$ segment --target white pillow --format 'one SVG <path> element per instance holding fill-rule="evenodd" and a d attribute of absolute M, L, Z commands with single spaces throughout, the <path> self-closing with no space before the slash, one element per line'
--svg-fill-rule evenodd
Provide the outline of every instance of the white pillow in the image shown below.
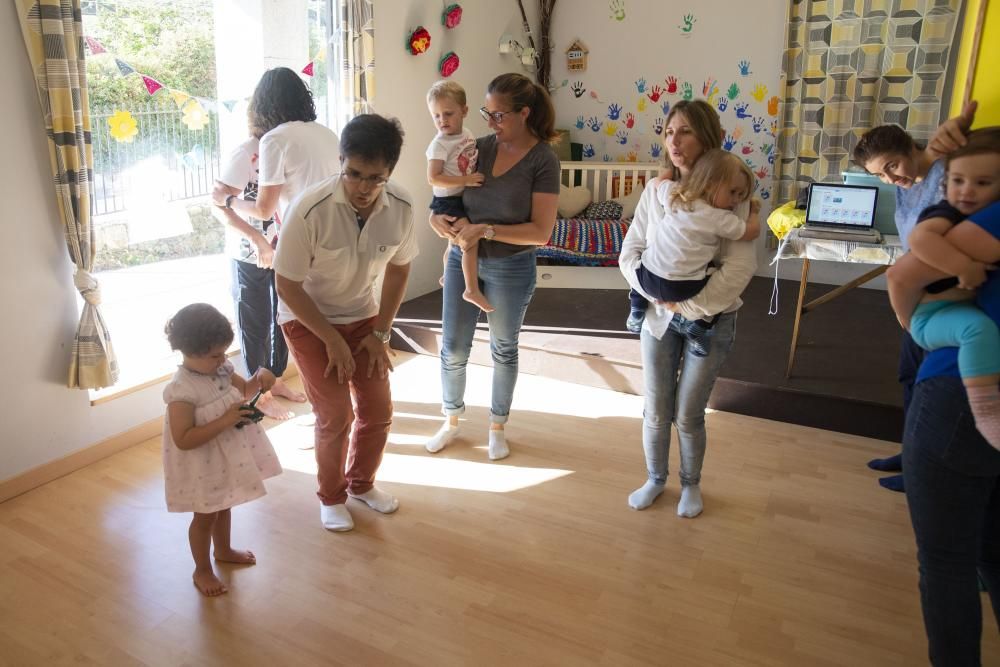
<path fill-rule="evenodd" d="M 628 195 L 611 200 L 620 204 L 623 207 L 622 218 L 630 218 L 634 216 L 636 208 L 642 195 L 643 188 L 636 186 Z"/>
<path fill-rule="evenodd" d="M 568 187 L 561 184 L 557 207 L 558 217 L 563 218 L 573 218 L 585 210 L 592 200 L 592 195 L 588 188 L 582 186 Z"/>

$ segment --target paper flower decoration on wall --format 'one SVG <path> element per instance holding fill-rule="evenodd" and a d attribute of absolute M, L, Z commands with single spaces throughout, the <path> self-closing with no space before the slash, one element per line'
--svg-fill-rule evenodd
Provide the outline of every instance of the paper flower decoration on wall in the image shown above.
<path fill-rule="evenodd" d="M 108 120 L 111 136 L 119 142 L 131 143 L 138 132 L 136 120 L 129 111 L 124 111 L 116 109 L 113 114 Z"/>
<path fill-rule="evenodd" d="M 452 29 L 456 27 L 460 24 L 462 17 L 462 7 L 456 3 L 447 6 L 443 11 L 442 16 L 442 23 L 446 29 Z"/>
<path fill-rule="evenodd" d="M 443 56 L 439 63 L 439 71 L 442 77 L 449 77 L 460 67 L 460 58 L 453 52 L 449 52 Z"/>
<path fill-rule="evenodd" d="M 191 131 L 201 131 L 210 120 L 208 113 L 200 103 L 196 100 L 192 100 L 184 107 L 182 121 Z"/>
<path fill-rule="evenodd" d="M 418 55 L 426 52 L 429 47 L 431 42 L 431 38 L 430 33 L 422 26 L 418 26 L 410 35 L 407 42 L 407 48 L 412 55 Z"/>

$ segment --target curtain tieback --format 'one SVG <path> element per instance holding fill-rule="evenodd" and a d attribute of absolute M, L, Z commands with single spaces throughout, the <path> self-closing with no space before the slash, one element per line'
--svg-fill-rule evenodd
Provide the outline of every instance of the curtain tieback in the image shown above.
<path fill-rule="evenodd" d="M 87 303 L 93 306 L 97 306 L 101 304 L 101 294 L 97 280 L 93 275 L 86 271 L 81 269 L 77 269 L 74 274 L 74 284 Z"/>

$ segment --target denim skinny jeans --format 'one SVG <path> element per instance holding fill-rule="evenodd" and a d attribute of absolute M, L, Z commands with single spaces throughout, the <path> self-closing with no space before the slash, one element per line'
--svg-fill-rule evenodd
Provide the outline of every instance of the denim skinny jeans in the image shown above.
<path fill-rule="evenodd" d="M 916 384 L 906 420 L 903 451 L 907 501 L 916 540 L 920 577 L 920 596 L 931 662 L 935 667 L 981 665 L 982 611 L 977 579 L 977 567 L 988 589 L 994 614 L 1000 624 L 1000 454 L 983 439 L 976 429 L 960 379 L 956 377 L 935 377 Z"/>
<path fill-rule="evenodd" d="M 518 372 L 518 340 L 525 313 L 535 290 L 536 276 L 536 259 L 534 250 L 503 258 L 482 258 L 478 259 L 479 287 L 495 310 L 487 314 L 493 363 L 491 421 L 500 424 L 507 422 Z M 462 298 L 465 287 L 461 266 L 461 250 L 453 246 L 448 258 L 444 279 L 442 318 L 441 376 L 444 415 L 458 415 L 465 411 L 466 368 L 470 354 L 476 325 L 481 313 L 480 309 Z"/>
<path fill-rule="evenodd" d="M 706 447 L 705 410 L 718 373 L 734 342 L 736 312 L 721 314 L 712 330 L 707 357 L 699 357 L 690 352 L 688 343 L 680 332 L 685 320 L 676 314 L 662 338 L 658 340 L 643 327 L 640 337 L 645 393 L 643 420 L 643 445 L 649 479 L 658 484 L 665 484 L 668 474 L 668 460 L 672 423 L 676 426 L 680 449 L 680 479 L 683 486 L 699 484 Z"/>

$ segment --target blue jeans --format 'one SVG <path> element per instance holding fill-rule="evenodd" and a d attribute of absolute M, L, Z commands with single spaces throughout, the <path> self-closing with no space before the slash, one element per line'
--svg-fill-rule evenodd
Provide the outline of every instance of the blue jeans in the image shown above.
<path fill-rule="evenodd" d="M 494 423 L 506 423 L 509 414 L 518 373 L 518 340 L 525 313 L 535 290 L 536 276 L 536 258 L 534 250 L 503 258 L 478 258 L 479 284 L 482 292 L 495 310 L 487 315 L 493 364 L 491 419 Z M 461 266 L 461 250 L 454 246 L 449 254 L 444 276 L 442 319 L 441 376 L 444 415 L 459 415 L 465 411 L 466 367 L 469 359 L 476 325 L 482 310 L 462 298 L 465 287 Z"/>
<path fill-rule="evenodd" d="M 677 427 L 681 461 L 680 479 L 683 486 L 699 484 L 706 447 L 705 410 L 718 373 L 734 342 L 736 312 L 719 315 L 708 343 L 708 356 L 701 357 L 694 355 L 682 331 L 687 321 L 676 314 L 660 341 L 643 328 L 640 336 L 645 394 L 643 420 L 643 444 L 649 480 L 663 485 L 667 480 L 671 422 Z"/>
<path fill-rule="evenodd" d="M 281 329 L 276 323 L 278 302 L 274 270 L 258 268 L 257 264 L 231 259 L 232 281 L 231 286 L 235 309 L 237 335 L 244 360 L 248 377 L 262 367 L 268 369 L 279 379 L 286 370 L 288 358 L 288 348 Z"/>
<path fill-rule="evenodd" d="M 977 578 L 977 567 L 989 591 L 995 616 L 1000 624 L 1000 454 L 980 436 L 975 426 L 960 379 L 956 377 L 935 377 L 917 384 L 907 416 L 903 452 L 907 499 L 918 551 L 921 603 L 932 665 L 980 665 L 982 614 Z"/>

